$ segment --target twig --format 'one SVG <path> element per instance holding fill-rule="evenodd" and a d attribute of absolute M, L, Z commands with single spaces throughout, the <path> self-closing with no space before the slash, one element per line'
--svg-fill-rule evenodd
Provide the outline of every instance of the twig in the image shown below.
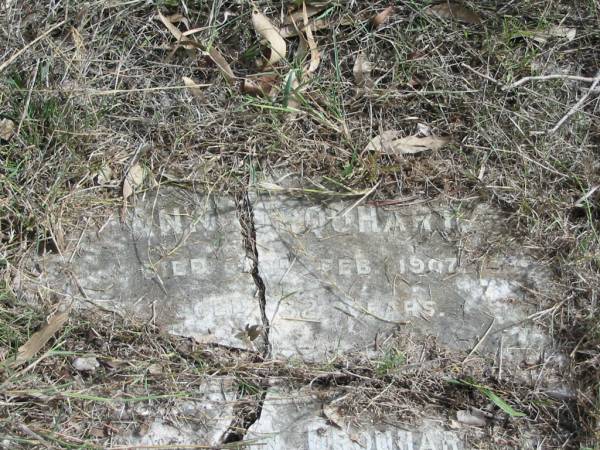
<path fill-rule="evenodd" d="M 502 83 L 488 75 L 484 74 L 480 72 L 468 65 L 464 63 L 461 63 L 461 66 L 468 69 L 469 70 L 483 78 L 488 80 L 502 87 Z"/>
<path fill-rule="evenodd" d="M 0 66 L 0 73 L 16 60 L 19 56 L 25 52 L 31 47 L 41 40 L 47 36 L 56 29 L 63 25 L 66 21 L 64 20 L 53 26 L 32 41 L 27 44 L 21 49 L 15 53 L 4 62 Z"/>
<path fill-rule="evenodd" d="M 552 134 L 556 132 L 572 115 L 580 109 L 587 99 L 595 89 L 600 82 L 600 69 L 596 75 L 594 79 L 593 83 L 590 88 L 579 100 L 557 123 L 552 129 L 548 131 L 548 134 Z"/>
<path fill-rule="evenodd" d="M 573 75 L 563 74 L 550 74 L 552 75 L 538 76 L 530 76 L 522 78 L 518 81 L 504 87 L 503 90 L 509 90 L 520 86 L 530 81 L 542 81 L 556 79 L 565 79 L 577 81 L 588 82 L 594 82 L 597 77 L 592 78 Z"/>
<path fill-rule="evenodd" d="M 475 352 L 485 339 L 486 339 L 495 323 L 495 318 L 493 318 L 493 319 L 484 335 L 483 336 L 473 348 L 467 356 L 463 361 L 464 364 Z"/>

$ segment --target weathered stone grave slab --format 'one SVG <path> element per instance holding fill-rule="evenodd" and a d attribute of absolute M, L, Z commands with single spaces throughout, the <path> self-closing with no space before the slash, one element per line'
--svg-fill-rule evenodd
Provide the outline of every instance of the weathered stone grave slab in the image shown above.
<path fill-rule="evenodd" d="M 73 236 L 69 244 L 71 251 L 62 258 L 53 256 L 45 261 L 49 281 L 56 290 L 81 301 L 84 295 L 98 305 L 155 322 L 173 333 L 194 337 L 202 342 L 212 342 L 245 348 L 249 345 L 235 335 L 247 325 L 261 324 L 254 283 L 247 271 L 247 263 L 234 201 L 228 198 L 200 195 L 180 190 L 168 189 L 139 200 L 134 209 L 130 210 L 122 223 L 116 214 L 103 224 L 89 226 L 82 236 Z"/>
<path fill-rule="evenodd" d="M 426 450 L 460 450 L 465 449 L 463 433 L 446 429 L 443 420 L 437 419 L 426 420 L 418 426 L 398 428 L 387 425 L 359 424 L 345 424 L 343 429 L 329 421 L 323 411 L 323 404 L 314 396 L 301 392 L 293 392 L 275 389 L 268 392 L 262 411 L 260 419 L 248 430 L 247 439 L 256 441 L 268 450 L 294 449 L 303 450 Z"/>
<path fill-rule="evenodd" d="M 477 351 L 496 352 L 501 342 L 505 358 L 537 357 L 548 340 L 530 322 L 520 323 L 536 308 L 528 303 L 528 292 L 547 279 L 546 270 L 518 249 L 514 253 L 486 255 L 471 263 L 470 249 L 485 247 L 487 239 L 505 239 L 501 216 L 480 205 L 457 210 L 442 204 L 415 204 L 383 209 L 365 205 L 353 206 L 353 202 L 320 203 L 283 196 L 263 194 L 256 197 L 254 207 L 261 274 L 266 284 L 267 314 L 270 321 L 270 340 L 275 354 L 300 357 L 307 360 L 320 360 L 345 352 L 368 352 L 376 347 L 375 340 L 385 336 L 398 327 L 416 333 L 436 336 L 440 343 L 451 348 L 471 351 L 485 335 Z"/>
<path fill-rule="evenodd" d="M 137 448 L 149 448 L 159 446 L 170 446 L 174 448 L 178 446 L 203 445 L 209 447 L 219 445 L 234 416 L 235 386 L 231 379 L 223 378 L 217 378 L 189 391 L 190 399 L 175 399 L 166 406 L 156 408 L 148 405 L 141 406 L 136 404 L 129 408 L 116 412 L 112 422 L 114 428 L 122 430 L 120 434 L 114 437 L 114 445 L 131 446 Z"/>

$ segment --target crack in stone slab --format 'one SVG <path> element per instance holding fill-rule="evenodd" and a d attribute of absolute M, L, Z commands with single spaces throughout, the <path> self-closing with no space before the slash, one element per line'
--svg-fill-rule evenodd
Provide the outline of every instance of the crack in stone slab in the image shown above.
<path fill-rule="evenodd" d="M 261 333 L 264 343 L 263 358 L 270 358 L 271 348 L 269 340 L 269 323 L 266 313 L 266 305 L 265 284 L 260 274 L 259 265 L 259 256 L 256 244 L 256 232 L 253 207 L 246 191 L 236 196 L 237 211 L 240 224 L 244 249 L 246 253 L 246 257 L 251 263 L 250 271 L 257 290 L 256 297 L 259 303 L 262 325 Z M 246 386 L 240 385 L 239 390 L 241 399 L 233 414 L 234 418 L 226 433 L 222 436 L 221 443 L 226 444 L 243 441 L 248 431 L 261 417 L 264 402 L 267 396 L 268 389 L 266 385 L 257 386 L 258 392 L 252 396 L 258 395 L 258 400 L 254 402 L 251 398 L 246 401 L 242 400 L 247 397 Z"/>
<path fill-rule="evenodd" d="M 265 345 L 263 356 L 267 359 L 271 353 L 271 346 L 269 338 L 270 326 L 268 318 L 266 314 L 266 300 L 265 283 L 261 276 L 259 268 L 259 256 L 256 241 L 256 231 L 253 207 L 247 191 L 235 197 L 238 208 L 238 215 L 242 232 L 242 237 L 247 259 L 251 262 L 251 267 L 250 271 L 257 290 L 256 296 L 259 302 L 260 311 L 263 329 L 262 334 Z"/>

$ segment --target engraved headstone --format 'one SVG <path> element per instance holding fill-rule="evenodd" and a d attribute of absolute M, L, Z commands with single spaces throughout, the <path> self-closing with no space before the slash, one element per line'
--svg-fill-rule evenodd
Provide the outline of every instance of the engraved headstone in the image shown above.
<path fill-rule="evenodd" d="M 180 448 L 177 446 L 188 446 L 202 444 L 206 446 L 217 446 L 230 425 L 232 416 L 235 396 L 235 386 L 231 379 L 221 378 L 215 378 L 195 388 L 190 388 L 187 393 L 190 398 L 175 398 L 166 405 L 157 408 L 146 405 L 134 404 L 127 410 L 125 416 L 116 416 L 111 424 L 122 432 L 113 438 L 115 444 L 135 448 L 153 448 L 157 447 Z"/>
<path fill-rule="evenodd" d="M 256 196 L 254 207 L 261 274 L 266 284 L 267 314 L 271 326 L 270 339 L 274 353 L 288 357 L 297 356 L 307 360 L 321 360 L 346 352 L 369 352 L 376 347 L 376 340 L 397 329 L 423 335 L 435 335 L 440 343 L 450 348 L 469 351 L 478 345 L 478 350 L 497 351 L 501 340 L 505 359 L 537 357 L 548 339 L 530 323 L 519 323 L 536 309 L 528 303 L 528 293 L 547 279 L 546 270 L 524 254 L 490 254 L 471 262 L 468 250 L 485 246 L 486 240 L 493 237 L 503 239 L 500 216 L 483 207 L 458 210 L 442 204 L 416 204 L 384 208 L 365 205 L 353 206 L 353 202 L 316 203 L 284 196 L 265 195 Z"/>
<path fill-rule="evenodd" d="M 97 305 L 160 324 L 172 333 L 194 337 L 201 342 L 214 342 L 226 345 L 247 348 L 249 343 L 237 336 L 247 325 L 261 324 L 255 286 L 250 275 L 234 201 L 229 198 L 194 194 L 181 190 L 168 189 L 138 200 L 137 205 L 130 210 L 122 222 L 116 213 L 104 223 L 97 226 L 90 225 L 81 236 L 73 236 L 69 244 L 70 252 L 62 257 L 52 256 L 46 260 L 49 283 L 83 305 L 92 302 Z"/>
<path fill-rule="evenodd" d="M 253 440 L 267 450 L 295 449 L 302 450 L 330 450 L 334 449 L 357 450 L 459 450 L 465 449 L 463 432 L 450 430 L 443 426 L 444 421 L 438 418 L 425 420 L 418 426 L 400 428 L 387 425 L 359 424 L 346 424 L 342 425 L 333 423 L 324 415 L 321 402 L 314 396 L 309 393 L 273 389 L 268 392 L 259 420 L 248 429 L 247 439 Z"/>

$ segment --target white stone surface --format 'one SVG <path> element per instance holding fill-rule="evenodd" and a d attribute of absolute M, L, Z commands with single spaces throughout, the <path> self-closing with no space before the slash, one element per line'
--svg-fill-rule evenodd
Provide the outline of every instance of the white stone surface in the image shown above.
<path fill-rule="evenodd" d="M 218 378 L 207 382 L 199 388 L 190 389 L 190 399 L 175 399 L 169 406 L 156 408 L 134 405 L 134 411 L 137 417 L 142 417 L 146 426 L 140 433 L 140 422 L 130 423 L 127 431 L 114 438 L 114 444 L 119 445 L 129 445 L 139 448 L 145 446 L 189 446 L 194 445 L 217 446 L 228 428 L 233 418 L 233 407 L 235 395 L 235 386 L 230 379 Z"/>
<path fill-rule="evenodd" d="M 458 432 L 445 429 L 440 420 L 426 420 L 420 426 L 399 428 L 389 426 L 357 425 L 343 429 L 331 423 L 323 414 L 322 405 L 314 396 L 298 391 L 273 390 L 268 393 L 260 419 L 250 428 L 247 436 L 247 440 L 257 440 L 265 450 L 282 450 L 286 449 L 305 450 L 458 450 L 466 448 Z"/>
<path fill-rule="evenodd" d="M 72 236 L 69 245 L 76 255 L 65 254 L 63 259 L 53 254 L 44 261 L 50 283 L 55 290 L 77 300 L 80 305 L 88 305 L 76 283 L 94 304 L 148 321 L 152 321 L 173 333 L 193 337 L 199 341 L 248 348 L 248 344 L 235 336 L 248 325 L 261 324 L 254 282 L 245 269 L 245 255 L 234 200 L 227 198 L 219 198 L 170 189 L 138 200 L 136 207 L 128 212 L 123 223 L 116 214 L 105 223 L 89 226 L 79 241 L 79 235 Z"/>
<path fill-rule="evenodd" d="M 270 338 L 275 354 L 309 360 L 324 360 L 341 353 L 357 351 L 370 353 L 377 337 L 388 335 L 396 329 L 407 330 L 417 335 L 433 335 L 447 347 L 470 351 L 491 326 L 490 332 L 477 350 L 495 352 L 502 338 L 506 359 L 521 358 L 528 353 L 539 355 L 548 339 L 530 323 L 519 323 L 536 309 L 528 301 L 528 288 L 534 288 L 547 279 L 543 268 L 530 258 L 520 255 L 491 255 L 475 265 L 467 263 L 464 253 L 466 243 L 480 245 L 488 237 L 501 231 L 502 222 L 495 215 L 481 216 L 485 210 L 457 211 L 448 206 L 419 204 L 386 209 L 360 205 L 351 209 L 352 202 L 316 203 L 287 197 L 263 194 L 256 196 L 254 203 L 261 274 L 266 284 L 267 312 L 271 327 Z"/>

